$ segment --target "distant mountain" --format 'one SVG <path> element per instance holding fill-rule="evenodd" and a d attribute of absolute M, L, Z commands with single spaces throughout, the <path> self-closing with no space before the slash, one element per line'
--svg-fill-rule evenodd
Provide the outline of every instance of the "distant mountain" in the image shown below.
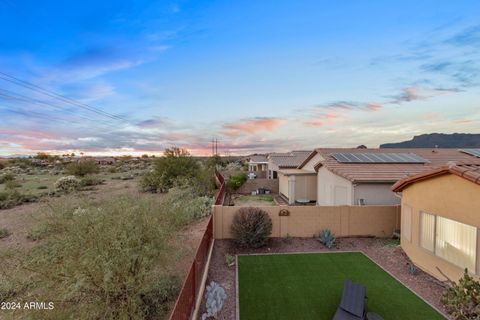
<path fill-rule="evenodd" d="M 451 134 L 434 133 L 430 134 L 426 134 L 414 136 L 412 140 L 395 143 L 391 143 L 381 144 L 379 148 L 433 148 L 437 146 L 440 148 L 480 148 L 480 134 L 473 134 L 457 133 Z"/>

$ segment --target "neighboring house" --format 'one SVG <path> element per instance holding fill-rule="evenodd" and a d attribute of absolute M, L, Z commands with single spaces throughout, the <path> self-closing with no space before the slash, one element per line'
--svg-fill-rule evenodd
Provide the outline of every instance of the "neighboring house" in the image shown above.
<path fill-rule="evenodd" d="M 94 157 L 93 160 L 99 165 L 111 165 L 115 163 L 116 162 L 115 158 L 111 157 Z"/>
<path fill-rule="evenodd" d="M 395 192 L 401 192 L 402 213 L 401 236 L 401 245 L 403 249 L 415 265 L 441 280 L 446 280 L 445 275 L 452 280 L 457 281 L 462 275 L 465 268 L 471 273 L 480 277 L 480 164 L 451 163 L 451 164 L 400 180 L 391 188 Z"/>
<path fill-rule="evenodd" d="M 346 149 L 320 148 L 309 154 L 297 167 L 283 170 L 279 188 L 282 195 L 292 204 L 300 199 L 314 201 L 319 205 L 390 205 L 399 204 L 400 200 L 390 189 L 393 184 L 400 179 L 443 165 L 450 161 L 480 161 L 472 152 L 468 153 L 455 149 L 372 149 L 356 148 Z"/>
<path fill-rule="evenodd" d="M 268 155 L 268 173 L 267 177 L 270 179 L 279 179 L 278 174 L 281 169 L 294 169 L 298 167 L 312 152 L 312 150 L 308 151 L 302 150 L 298 150 L 285 153 L 272 153 Z"/>
<path fill-rule="evenodd" d="M 264 171 L 266 172 L 268 168 L 268 162 L 267 155 L 263 154 L 256 154 L 248 157 L 248 171 L 251 172 L 260 171 Z"/>

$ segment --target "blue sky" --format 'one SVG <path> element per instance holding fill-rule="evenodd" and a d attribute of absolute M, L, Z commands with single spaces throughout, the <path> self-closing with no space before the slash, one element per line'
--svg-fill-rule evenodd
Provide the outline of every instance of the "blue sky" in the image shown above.
<path fill-rule="evenodd" d="M 40 151 L 99 154 L 134 153 L 161 153 L 164 148 L 175 145 L 187 148 L 196 154 L 208 153 L 211 137 L 219 138 L 222 152 L 235 154 L 303 149 L 325 146 L 355 146 L 361 144 L 376 148 L 380 143 L 406 140 L 417 134 L 436 132 L 458 132 L 477 133 L 480 126 L 480 4 L 476 1 L 345 1 L 341 3 L 328 1 L 43 1 L 41 7 L 37 1 L 0 0 L 0 70 L 4 75 L 0 79 L 0 155 L 34 153 Z M 121 118 L 108 117 L 10 82 L 8 75 L 23 80 Z"/>

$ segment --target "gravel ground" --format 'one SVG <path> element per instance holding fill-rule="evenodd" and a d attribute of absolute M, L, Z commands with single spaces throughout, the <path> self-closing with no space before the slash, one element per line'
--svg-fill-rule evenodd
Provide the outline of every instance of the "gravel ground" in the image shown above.
<path fill-rule="evenodd" d="M 336 248 L 330 251 L 360 251 L 393 275 L 405 285 L 439 310 L 447 314 L 440 300 L 443 289 L 442 283 L 420 270 L 415 275 L 411 275 L 408 271 L 409 260 L 401 248 L 392 240 L 368 238 L 337 238 Z M 218 319 L 234 320 L 236 316 L 236 293 L 235 266 L 228 267 L 225 262 L 225 254 L 273 253 L 304 252 L 318 252 L 329 251 L 314 238 L 292 238 L 288 239 L 270 238 L 267 247 L 254 250 L 237 249 L 231 240 L 216 240 L 208 276 L 208 282 L 215 281 L 225 288 L 227 295 L 227 299 Z M 205 306 L 205 300 L 201 304 Z"/>

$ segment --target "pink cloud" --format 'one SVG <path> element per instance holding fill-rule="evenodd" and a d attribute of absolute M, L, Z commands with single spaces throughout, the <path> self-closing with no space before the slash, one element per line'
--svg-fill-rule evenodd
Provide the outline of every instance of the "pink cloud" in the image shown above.
<path fill-rule="evenodd" d="M 378 103 L 373 102 L 371 103 L 367 103 L 365 106 L 365 110 L 368 112 L 374 112 L 379 111 L 382 107 L 382 105 Z"/>
<path fill-rule="evenodd" d="M 325 125 L 329 125 L 333 124 L 338 120 L 343 117 L 337 114 L 333 113 L 325 113 L 321 115 L 312 120 L 311 120 L 304 122 L 306 124 L 313 127 L 320 127 Z"/>
<path fill-rule="evenodd" d="M 273 131 L 277 127 L 284 123 L 286 120 L 275 118 L 254 118 L 252 119 L 242 120 L 235 123 L 231 123 L 223 125 L 222 127 L 224 130 L 224 134 L 231 137 L 239 137 L 242 133 L 252 135 L 262 131 Z"/>

